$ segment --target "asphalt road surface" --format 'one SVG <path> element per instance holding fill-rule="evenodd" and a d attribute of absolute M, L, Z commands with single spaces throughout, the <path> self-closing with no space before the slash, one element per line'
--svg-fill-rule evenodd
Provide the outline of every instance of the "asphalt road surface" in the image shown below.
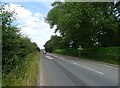
<path fill-rule="evenodd" d="M 42 57 L 40 67 L 40 79 L 39 77 L 40 82 L 39 86 L 118 86 L 118 69 L 117 67 L 113 67 L 105 64 L 102 64 L 91 61 L 81 59 L 79 60 L 69 59 L 66 57 L 62 56 L 58 56 L 51 54 L 42 54 Z"/>

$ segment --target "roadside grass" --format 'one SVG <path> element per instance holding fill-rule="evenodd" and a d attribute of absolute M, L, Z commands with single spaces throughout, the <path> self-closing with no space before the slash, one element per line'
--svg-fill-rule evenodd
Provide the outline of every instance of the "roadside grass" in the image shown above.
<path fill-rule="evenodd" d="M 36 86 L 37 78 L 38 74 L 38 70 L 40 58 L 40 54 L 37 50 L 36 52 L 30 54 L 26 57 L 26 61 L 20 65 L 15 68 L 11 73 L 7 75 L 3 75 L 2 78 L 2 86 L 5 86 L 3 87 L 8 86 Z"/>
<path fill-rule="evenodd" d="M 0 88 L 2 87 L 2 79 L 1 68 L 0 71 Z"/>

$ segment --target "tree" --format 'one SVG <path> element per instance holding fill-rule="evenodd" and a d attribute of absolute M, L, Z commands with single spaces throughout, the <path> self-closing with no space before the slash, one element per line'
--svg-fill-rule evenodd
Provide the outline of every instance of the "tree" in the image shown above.
<path fill-rule="evenodd" d="M 60 49 L 64 47 L 62 40 L 63 39 L 59 36 L 53 35 L 55 36 L 52 35 L 50 40 L 46 42 L 46 44 L 44 46 L 47 52 L 52 52 L 56 49 Z"/>
<path fill-rule="evenodd" d="M 57 25 L 55 32 L 58 31 L 60 32 L 62 39 L 64 39 L 69 44 L 73 43 L 72 44 L 72 47 L 75 48 L 76 48 L 80 45 L 81 45 L 84 47 L 105 46 L 103 47 L 114 46 L 119 46 L 119 44 L 115 42 L 119 41 L 118 40 L 118 36 L 115 35 L 118 34 L 119 26 L 119 25 L 115 18 L 114 11 L 114 7 L 113 3 L 109 2 L 103 3 L 104 2 L 98 3 L 85 3 L 67 2 L 55 2 L 52 4 L 53 8 L 49 12 L 46 19 L 50 25 L 51 27 L 51 28 L 55 25 Z M 68 47 L 69 49 L 69 46 Z"/>
<path fill-rule="evenodd" d="M 2 8 L 2 11 L 0 15 L 2 16 L 2 41 L 3 39 L 2 44 L 2 71 L 3 75 L 5 74 L 9 74 L 13 68 L 14 69 L 17 65 L 18 66 L 22 64 L 19 64 L 25 62 L 25 57 L 32 52 L 36 51 L 36 50 L 40 51 L 39 50 L 38 46 L 34 43 L 31 42 L 29 38 L 25 37 L 22 36 L 19 31 L 20 31 L 19 27 L 18 29 L 17 26 L 13 25 L 13 21 L 15 20 L 14 17 L 15 12 L 13 11 L 8 11 L 4 10 L 4 5 L 6 4 L 3 4 L 1 8 Z"/>

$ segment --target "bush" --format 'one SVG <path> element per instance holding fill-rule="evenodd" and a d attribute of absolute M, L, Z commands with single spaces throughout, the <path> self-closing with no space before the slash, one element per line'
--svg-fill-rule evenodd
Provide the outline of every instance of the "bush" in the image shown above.
<path fill-rule="evenodd" d="M 66 49 L 57 49 L 52 53 L 58 53 L 59 54 L 66 55 Z"/>
<path fill-rule="evenodd" d="M 83 56 L 89 57 L 90 58 L 96 60 L 107 62 L 114 64 L 118 64 L 118 58 L 120 54 L 119 55 L 120 47 L 99 47 L 97 48 L 87 48 L 83 50 L 82 55 Z"/>
<path fill-rule="evenodd" d="M 80 55 L 79 54 L 77 49 L 57 49 L 53 52 L 56 53 L 64 55 L 76 56 Z"/>
<path fill-rule="evenodd" d="M 120 59 L 118 59 L 120 56 L 120 52 L 119 54 L 120 50 L 120 47 L 95 47 L 91 48 L 84 48 L 82 52 L 81 50 L 81 56 L 89 58 L 94 60 L 101 61 L 114 64 L 118 64 L 118 60 Z M 79 51 L 76 49 L 58 49 L 53 52 L 55 53 L 62 54 L 63 55 L 78 56 L 79 56 Z"/>
<path fill-rule="evenodd" d="M 25 61 L 15 68 L 8 74 L 6 74 L 2 75 L 2 84 L 3 88 L 9 88 L 6 86 L 11 86 L 11 88 L 14 86 L 36 86 L 36 83 L 38 74 L 38 70 L 40 57 L 40 53 L 37 51 L 35 51 L 25 57 Z"/>

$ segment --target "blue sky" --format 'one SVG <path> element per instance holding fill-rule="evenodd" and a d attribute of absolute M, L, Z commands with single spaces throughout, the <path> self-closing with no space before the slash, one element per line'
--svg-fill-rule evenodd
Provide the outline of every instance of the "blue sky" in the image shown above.
<path fill-rule="evenodd" d="M 17 14 L 16 16 L 15 14 L 16 22 L 18 27 L 21 28 L 20 31 L 23 35 L 28 37 L 30 38 L 32 42 L 36 42 L 37 44 L 40 48 L 40 49 L 44 49 L 44 44 L 50 39 L 51 35 L 55 35 L 54 30 L 56 28 L 50 29 L 49 23 L 48 25 L 45 21 L 45 18 L 52 7 L 51 8 L 51 3 L 53 2 L 11 2 L 10 5 L 10 7 L 8 5 L 5 6 L 6 10 L 10 9 L 12 12 L 14 9 Z M 21 7 L 22 6 L 24 7 Z"/>
<path fill-rule="evenodd" d="M 30 38 L 31 40 L 32 41 L 37 43 L 37 44 L 40 48 L 41 49 L 45 48 L 43 47 L 46 42 L 50 39 L 51 35 L 55 35 L 54 30 L 55 30 L 55 26 L 53 29 L 50 29 L 49 23 L 48 25 L 45 21 L 44 22 L 45 18 L 52 7 L 51 8 L 51 3 L 55 1 L 51 0 L 49 0 L 49 2 L 46 0 L 39 0 L 37 3 L 37 0 L 34 0 L 36 2 L 32 2 L 33 1 L 31 0 L 27 0 L 31 2 L 26 2 L 26 0 L 23 1 L 23 2 L 19 0 L 16 0 L 16 3 L 15 0 L 1 0 L 5 2 L 11 1 L 15 1 L 13 2 L 9 2 L 10 4 L 10 8 L 6 5 L 6 10 L 11 9 L 9 10 L 16 10 L 14 11 L 18 14 L 15 17 L 19 28 L 22 28 L 19 30 L 21 30 L 20 32 L 24 35 Z M 62 1 L 64 0 L 60 0 Z M 24 7 L 21 7 L 22 6 Z M 58 34 L 59 36 L 59 33 Z"/>
<path fill-rule="evenodd" d="M 53 2 L 14 2 L 12 3 L 18 4 L 25 7 L 27 9 L 31 11 L 33 12 L 31 13 L 35 13 L 39 11 L 40 12 L 44 15 L 46 16 L 49 11 L 51 8 L 51 3 Z"/>

